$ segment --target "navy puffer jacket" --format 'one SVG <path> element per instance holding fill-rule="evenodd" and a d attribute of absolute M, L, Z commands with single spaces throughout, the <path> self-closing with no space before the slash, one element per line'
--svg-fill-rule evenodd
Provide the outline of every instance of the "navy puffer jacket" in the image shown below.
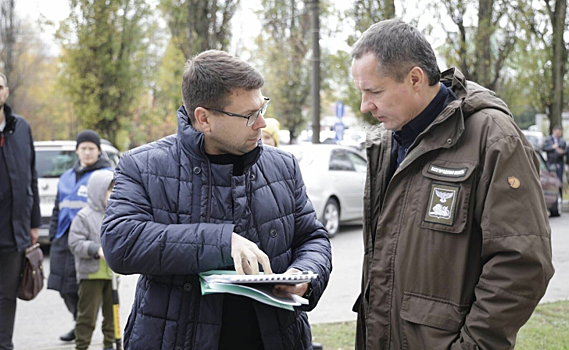
<path fill-rule="evenodd" d="M 265 349 L 312 349 L 310 329 L 305 312 L 315 307 L 327 284 L 331 270 L 331 250 L 325 229 L 317 220 L 311 203 L 307 196 L 298 165 L 292 155 L 274 148 L 263 148 L 256 162 L 240 176 L 232 176 L 232 165 L 210 164 L 203 151 L 203 135 L 191 126 L 185 110 L 182 106 L 178 112 L 178 133 L 126 153 L 117 167 L 114 191 L 109 201 L 102 227 L 102 246 L 109 266 L 116 272 L 124 274 L 140 273 L 134 304 L 125 331 L 125 349 L 217 349 L 221 327 L 222 307 L 224 298 L 222 294 L 201 296 L 197 273 L 234 265 L 231 255 L 231 236 L 233 231 L 256 243 L 270 258 L 272 270 L 281 274 L 291 267 L 318 272 L 319 278 L 312 282 L 313 291 L 309 304 L 292 312 L 254 302 Z"/>

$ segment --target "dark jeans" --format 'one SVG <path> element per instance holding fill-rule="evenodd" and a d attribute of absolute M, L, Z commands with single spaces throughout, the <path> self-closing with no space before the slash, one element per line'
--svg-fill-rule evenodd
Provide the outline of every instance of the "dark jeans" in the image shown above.
<path fill-rule="evenodd" d="M 24 251 L 16 252 L 0 252 L 0 350 L 13 349 L 12 339 L 14 327 L 16 308 L 16 297 L 19 284 L 22 265 L 23 261 Z"/>
<path fill-rule="evenodd" d="M 114 341 L 114 328 L 111 280 L 101 280 L 96 279 L 92 280 L 81 280 L 78 293 L 79 297 L 78 310 L 75 333 L 76 333 L 76 349 L 81 350 L 87 350 L 89 346 L 96 323 L 99 307 L 102 303 L 102 312 L 103 316 L 102 329 L 104 337 L 104 347 L 111 347 Z"/>
<path fill-rule="evenodd" d="M 548 165 L 551 167 L 555 168 L 555 171 L 562 184 L 563 184 L 563 180 L 564 164 L 563 162 L 551 163 L 548 162 Z"/>
<path fill-rule="evenodd" d="M 557 166 L 557 175 L 563 185 L 563 180 L 564 164 L 563 162 L 559 162 Z"/>

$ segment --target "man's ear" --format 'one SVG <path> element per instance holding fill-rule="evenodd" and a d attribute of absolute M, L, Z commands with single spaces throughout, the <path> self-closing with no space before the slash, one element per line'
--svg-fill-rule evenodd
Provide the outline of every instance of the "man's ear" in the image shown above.
<path fill-rule="evenodd" d="M 420 67 L 416 66 L 409 71 L 409 72 L 407 76 L 407 79 L 409 79 L 412 87 L 414 88 L 412 89 L 419 89 L 423 87 L 428 84 L 427 77 L 425 73 Z"/>
<path fill-rule="evenodd" d="M 194 125 L 194 128 L 199 131 L 204 132 L 210 131 L 211 127 L 210 123 L 210 119 L 211 113 L 206 109 L 202 107 L 197 107 L 194 111 L 194 118 L 196 122 L 196 125 Z"/>

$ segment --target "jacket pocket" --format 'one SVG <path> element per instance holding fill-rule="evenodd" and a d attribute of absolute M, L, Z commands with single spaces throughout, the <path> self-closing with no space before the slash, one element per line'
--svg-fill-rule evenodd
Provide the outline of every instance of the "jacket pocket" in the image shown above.
<path fill-rule="evenodd" d="M 440 349 L 449 349 L 452 343 L 458 339 L 467 314 L 471 305 L 460 305 L 444 300 L 407 292 L 404 294 L 400 314 L 402 321 L 403 345 L 404 349 L 427 349 L 431 350 Z"/>
<path fill-rule="evenodd" d="M 437 160 L 426 164 L 422 171 L 425 186 L 421 186 L 422 196 L 428 200 L 419 211 L 421 221 L 420 226 L 423 228 L 452 233 L 459 233 L 463 232 L 466 226 L 468 219 L 470 197 L 473 191 L 476 164 L 463 162 L 453 162 Z"/>
<path fill-rule="evenodd" d="M 96 273 L 99 270 L 100 266 L 99 260 L 97 260 L 93 258 L 80 258 L 79 260 L 79 264 L 77 267 L 79 271 L 79 274 L 87 275 L 84 277 L 88 277 L 89 273 L 90 274 Z"/>

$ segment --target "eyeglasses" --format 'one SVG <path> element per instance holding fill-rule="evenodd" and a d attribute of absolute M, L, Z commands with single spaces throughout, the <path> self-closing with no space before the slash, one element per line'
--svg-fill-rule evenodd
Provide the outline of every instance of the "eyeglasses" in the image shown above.
<path fill-rule="evenodd" d="M 228 112 L 222 110 L 211 108 L 202 107 L 208 110 L 212 110 L 217 112 L 222 113 L 231 117 L 236 117 L 243 118 L 247 119 L 246 126 L 251 126 L 255 123 L 261 113 L 263 115 L 266 113 L 268 106 L 270 102 L 270 98 L 266 97 L 263 98 L 265 102 L 261 108 L 247 116 L 242 115 Z"/>

